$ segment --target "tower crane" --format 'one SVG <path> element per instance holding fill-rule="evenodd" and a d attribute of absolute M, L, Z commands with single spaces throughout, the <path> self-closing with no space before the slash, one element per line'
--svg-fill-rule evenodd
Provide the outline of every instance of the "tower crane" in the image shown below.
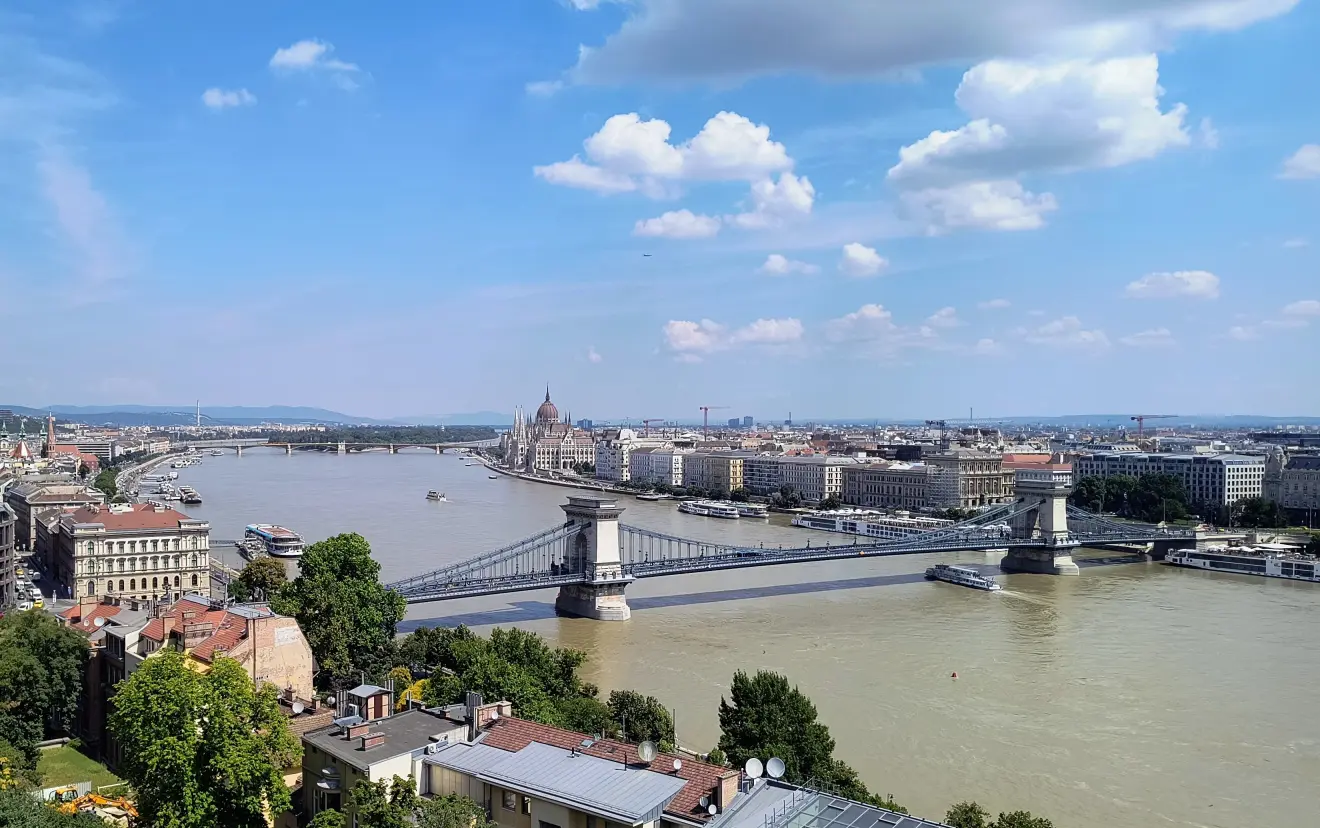
<path fill-rule="evenodd" d="M 941 448 L 946 448 L 947 444 L 946 431 L 948 427 L 948 422 L 943 419 L 935 419 L 933 420 L 927 419 L 924 424 L 928 427 L 938 428 L 939 430 Z"/>
<path fill-rule="evenodd" d="M 1175 417 L 1179 415 L 1158 415 L 1138 414 L 1130 417 L 1131 420 L 1138 423 L 1138 439 L 1144 437 L 1144 424 L 1147 419 L 1167 419 Z"/>
<path fill-rule="evenodd" d="M 659 423 L 663 426 L 664 422 L 665 422 L 663 418 L 643 418 L 641 421 L 643 422 L 645 429 L 645 436 L 649 438 L 651 435 L 651 423 Z"/>
<path fill-rule="evenodd" d="M 726 409 L 730 407 L 720 405 L 718 406 L 699 406 L 699 410 L 703 411 L 703 442 L 708 441 L 708 415 L 709 411 L 714 410 Z"/>

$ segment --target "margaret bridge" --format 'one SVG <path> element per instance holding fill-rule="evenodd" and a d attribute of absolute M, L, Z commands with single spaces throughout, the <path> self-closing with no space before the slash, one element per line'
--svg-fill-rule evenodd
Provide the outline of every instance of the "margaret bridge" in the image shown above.
<path fill-rule="evenodd" d="M 1160 556 L 1172 547 L 1194 542 L 1194 533 L 1117 521 L 1066 504 L 1071 491 L 1070 472 L 1034 471 L 1019 472 L 1013 502 L 997 506 L 961 523 L 902 539 L 886 540 L 859 537 L 854 543 L 786 548 L 742 547 L 682 538 L 619 523 L 623 509 L 613 497 L 568 497 L 565 522 L 500 549 L 389 585 L 410 603 L 417 603 L 559 587 L 556 608 L 560 613 L 602 620 L 626 620 L 630 614 L 624 590 L 635 579 L 738 568 L 891 555 L 997 549 L 1008 550 L 1001 564 L 1005 570 L 1057 574 L 1078 574 L 1071 552 L 1081 546 L 1136 546 Z"/>
<path fill-rule="evenodd" d="M 496 446 L 499 438 L 464 442 L 440 443 L 373 443 L 340 441 L 336 442 L 293 442 L 262 438 L 233 438 L 212 440 L 190 441 L 186 445 L 198 450 L 234 450 L 240 457 L 245 449 L 262 448 L 282 449 L 287 454 L 292 454 L 295 450 L 333 452 L 341 455 L 369 451 L 386 451 L 393 455 L 404 449 L 421 449 L 441 454 L 447 449 L 479 448 Z"/>

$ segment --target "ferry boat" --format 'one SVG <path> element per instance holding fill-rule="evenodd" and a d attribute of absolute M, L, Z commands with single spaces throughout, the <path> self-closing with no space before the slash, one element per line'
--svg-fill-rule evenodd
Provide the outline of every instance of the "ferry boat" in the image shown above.
<path fill-rule="evenodd" d="M 209 454 L 214 457 L 224 456 L 224 451 L 219 449 L 213 449 Z"/>
<path fill-rule="evenodd" d="M 433 490 L 427 492 L 426 498 L 428 501 L 447 502 L 447 497 L 444 493 Z"/>
<path fill-rule="evenodd" d="M 489 474 L 487 478 L 493 480 L 498 479 L 499 475 L 495 474 Z"/>
<path fill-rule="evenodd" d="M 679 504 L 679 511 L 691 514 L 728 519 L 736 519 L 740 516 L 738 510 L 729 504 L 716 501 L 702 500 L 695 501 L 684 501 Z"/>
<path fill-rule="evenodd" d="M 795 526 L 826 531 L 860 535 L 884 539 L 904 539 L 952 525 L 953 521 L 913 515 L 905 511 L 886 513 L 874 510 L 852 509 L 842 509 L 829 511 L 817 511 L 795 516 L 790 523 Z"/>
<path fill-rule="evenodd" d="M 669 499 L 671 499 L 671 495 L 651 492 L 652 493 L 643 493 L 636 495 L 638 500 L 647 501 L 659 501 Z"/>
<path fill-rule="evenodd" d="M 734 507 L 737 511 L 740 517 L 769 517 L 768 509 L 765 505 L 748 503 L 734 503 Z"/>
<path fill-rule="evenodd" d="M 930 580 L 938 580 L 967 587 L 989 591 L 1002 591 L 1002 586 L 991 578 L 982 575 L 976 570 L 970 567 L 944 564 L 937 564 L 925 570 L 925 579 Z"/>
<path fill-rule="evenodd" d="M 182 504 L 196 505 L 202 503 L 202 499 L 199 493 L 193 488 L 189 486 L 181 486 L 179 489 L 179 494 Z"/>
<path fill-rule="evenodd" d="M 304 542 L 300 535 L 293 531 L 281 526 L 270 524 L 254 524 L 246 526 L 245 538 L 258 540 L 264 543 L 267 553 L 274 557 L 300 557 L 303 551 Z"/>
<path fill-rule="evenodd" d="M 1175 550 L 1169 553 L 1164 562 L 1170 565 L 1216 571 L 1313 582 L 1320 582 L 1320 560 L 1314 556 L 1298 552 L 1296 548 L 1282 544 L 1265 543 L 1254 546 L 1228 547 L 1218 547 L 1202 550 L 1192 548 Z"/>

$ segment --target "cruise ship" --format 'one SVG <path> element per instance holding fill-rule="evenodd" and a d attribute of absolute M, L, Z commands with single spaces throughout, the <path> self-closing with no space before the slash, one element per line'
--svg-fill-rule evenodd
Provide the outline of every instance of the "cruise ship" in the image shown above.
<path fill-rule="evenodd" d="M 1170 565 L 1216 571 L 1313 582 L 1320 582 L 1320 559 L 1298 552 L 1295 547 L 1268 543 L 1254 546 L 1228 547 L 1219 547 L 1201 550 L 1191 548 L 1175 550 L 1169 553 L 1164 562 Z"/>
<path fill-rule="evenodd" d="M 245 538 L 256 540 L 264 543 L 267 553 L 274 557 L 300 557 L 303 551 L 304 542 L 300 535 L 293 531 L 281 526 L 270 524 L 254 524 L 246 526 Z"/>
<path fill-rule="evenodd" d="M 698 500 L 696 501 L 684 501 L 679 503 L 679 511 L 696 515 L 730 519 L 736 519 L 740 516 L 737 508 L 730 504 L 717 501 Z"/>
<path fill-rule="evenodd" d="M 899 540 L 952 525 L 953 521 L 912 515 L 904 511 L 889 514 L 873 510 L 849 509 L 819 511 L 795 516 L 790 523 L 795 526 L 826 531 L 860 535 L 875 538 Z"/>
<path fill-rule="evenodd" d="M 926 579 L 943 581 L 954 584 L 989 591 L 1002 591 L 1002 586 L 991 578 L 982 575 L 976 570 L 970 567 L 944 564 L 938 564 L 928 568 L 925 572 Z"/>
<path fill-rule="evenodd" d="M 734 503 L 733 506 L 737 510 L 740 517 L 769 517 L 768 509 L 765 505 L 749 503 Z"/>

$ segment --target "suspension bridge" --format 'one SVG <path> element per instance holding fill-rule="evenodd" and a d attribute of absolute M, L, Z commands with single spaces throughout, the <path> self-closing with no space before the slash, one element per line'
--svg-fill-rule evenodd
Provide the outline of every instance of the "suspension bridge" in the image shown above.
<path fill-rule="evenodd" d="M 996 549 L 1008 550 L 1001 564 L 1005 570 L 1057 574 L 1077 574 L 1071 551 L 1082 546 L 1139 545 L 1153 549 L 1157 556 L 1172 547 L 1194 542 L 1194 533 L 1117 521 L 1066 504 L 1071 489 L 1069 473 L 1029 471 L 1019 473 L 1014 500 L 954 525 L 902 539 L 883 540 L 859 537 L 852 543 L 770 548 L 729 545 L 678 537 L 620 523 L 623 510 L 614 498 L 571 496 L 563 507 L 566 522 L 494 551 L 389 585 L 410 603 L 418 603 L 558 587 L 557 610 L 565 614 L 604 620 L 626 620 L 630 614 L 625 595 L 626 586 L 637 579 L 708 571 L 879 556 Z"/>

